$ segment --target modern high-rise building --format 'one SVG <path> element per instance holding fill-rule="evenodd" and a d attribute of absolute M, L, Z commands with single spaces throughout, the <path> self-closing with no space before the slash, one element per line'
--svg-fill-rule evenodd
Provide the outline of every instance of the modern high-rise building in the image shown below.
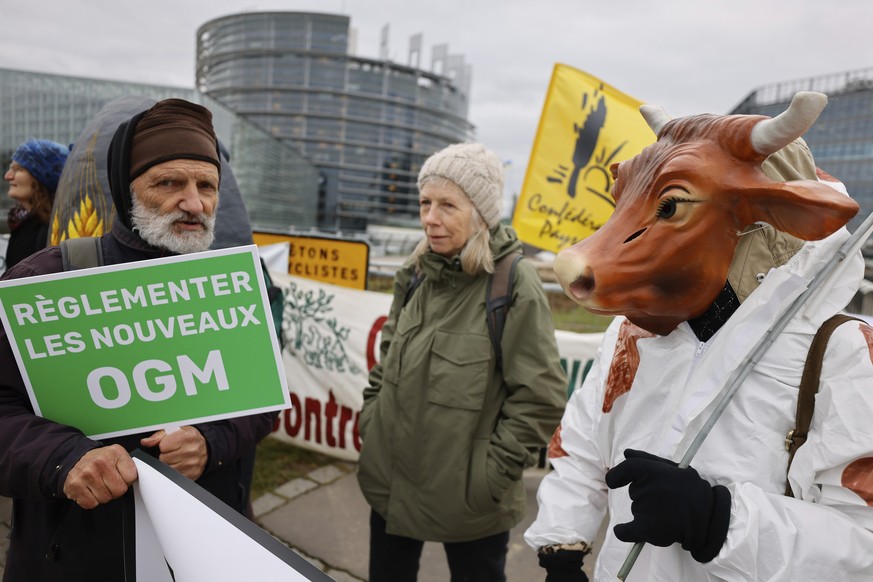
<path fill-rule="evenodd" d="M 473 127 L 467 120 L 471 68 L 461 55 L 449 54 L 446 44 L 433 47 L 429 71 L 421 68 L 421 34 L 411 38 L 408 64 L 395 63 L 387 59 L 387 28 L 382 30 L 382 53 L 379 59 L 357 57 L 350 52 L 350 19 L 344 15 L 292 12 L 251 12 L 221 17 L 203 24 L 197 32 L 196 89 L 255 123 L 271 135 L 297 148 L 320 171 L 320 188 L 317 203 L 317 226 L 324 231 L 363 231 L 370 224 L 418 225 L 416 176 L 426 157 L 447 145 L 472 138 Z"/>
<path fill-rule="evenodd" d="M 861 206 L 860 212 L 850 224 L 848 229 L 853 230 L 873 211 L 873 68 L 856 70 L 778 83 L 756 88 L 730 113 L 745 114 L 760 114 L 773 117 L 786 110 L 792 98 L 799 91 L 817 91 L 827 94 L 829 98 L 828 105 L 804 137 L 814 156 L 817 166 L 842 181 L 851 195 Z"/>

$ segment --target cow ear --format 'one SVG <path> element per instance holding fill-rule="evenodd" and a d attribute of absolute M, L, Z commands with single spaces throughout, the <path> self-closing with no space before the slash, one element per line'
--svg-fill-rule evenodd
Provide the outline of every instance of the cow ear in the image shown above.
<path fill-rule="evenodd" d="M 620 163 L 612 163 L 609 168 L 612 176 L 613 184 L 610 193 L 613 198 L 613 200 L 617 202 L 621 194 L 621 188 L 617 180 L 619 168 Z"/>
<path fill-rule="evenodd" d="M 832 234 L 851 220 L 859 210 L 859 205 L 849 197 L 820 182 L 808 180 L 776 183 L 764 188 L 755 188 L 744 193 L 745 205 L 750 214 L 747 218 L 749 224 L 760 221 L 768 223 L 777 229 L 808 241 L 822 239 Z"/>
<path fill-rule="evenodd" d="M 612 163 L 609 168 L 612 176 L 613 181 L 617 178 L 618 174 L 618 169 L 620 164 L 621 163 L 617 162 L 616 163 Z"/>

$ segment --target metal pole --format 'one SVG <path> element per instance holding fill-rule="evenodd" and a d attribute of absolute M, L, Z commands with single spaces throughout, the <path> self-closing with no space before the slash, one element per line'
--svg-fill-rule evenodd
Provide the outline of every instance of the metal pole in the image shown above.
<path fill-rule="evenodd" d="M 844 260 L 848 256 L 858 250 L 873 232 L 873 214 L 871 214 L 845 242 L 830 260 L 813 278 L 805 291 L 798 296 L 758 342 L 748 357 L 732 374 L 720 400 L 679 463 L 678 468 L 688 467 L 704 441 L 740 386 L 775 341 L 777 336 L 797 313 L 811 298 Z M 644 546 L 644 542 L 637 542 L 631 549 L 617 575 L 618 580 L 624 582 Z"/>

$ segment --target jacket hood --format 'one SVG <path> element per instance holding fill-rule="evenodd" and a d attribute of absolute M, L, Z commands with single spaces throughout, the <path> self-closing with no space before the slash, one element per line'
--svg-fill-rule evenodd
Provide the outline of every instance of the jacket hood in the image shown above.
<path fill-rule="evenodd" d="M 763 283 L 748 296 L 760 305 L 764 303 L 783 303 L 788 293 L 801 293 L 816 276 L 830 262 L 835 260 L 836 253 L 851 235 L 845 226 L 822 240 L 802 242 L 797 250 L 793 251 L 782 266 L 770 270 L 762 269 Z M 813 325 L 815 330 L 830 316 L 844 309 L 855 295 L 864 277 L 865 265 L 860 250 L 851 255 L 846 256 L 833 271 L 818 291 L 799 312 L 788 327 Z M 831 179 L 823 181 L 842 194 L 848 196 L 845 186 L 839 182 Z"/>
<path fill-rule="evenodd" d="M 491 239 L 490 246 L 495 261 L 512 252 L 520 252 L 522 248 L 522 244 L 513 228 L 507 225 L 501 223 L 490 230 Z"/>
<path fill-rule="evenodd" d="M 804 241 L 787 233 L 781 232 L 766 223 L 758 223 L 748 226 L 741 236 L 735 251 L 728 275 L 728 281 L 742 303 L 758 286 L 762 277 L 772 268 L 778 268 L 787 262 L 803 245 Z M 798 180 L 818 180 L 815 163 L 808 147 L 801 137 L 767 158 L 760 168 L 770 180 L 784 182 Z"/>
<path fill-rule="evenodd" d="M 132 229 L 131 215 L 132 199 L 130 192 L 130 151 L 137 123 L 146 112 L 142 111 L 126 121 L 119 124 L 109 145 L 107 156 L 107 165 L 110 190 L 117 216 L 123 225 L 128 229 Z"/>

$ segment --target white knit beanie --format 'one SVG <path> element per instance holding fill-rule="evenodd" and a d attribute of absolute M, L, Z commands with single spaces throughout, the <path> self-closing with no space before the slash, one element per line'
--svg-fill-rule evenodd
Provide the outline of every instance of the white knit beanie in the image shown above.
<path fill-rule="evenodd" d="M 419 191 L 425 179 L 432 176 L 439 176 L 449 180 L 461 188 L 477 209 L 490 229 L 500 223 L 503 201 L 504 179 L 503 164 L 497 155 L 480 144 L 461 143 L 451 145 L 436 153 L 426 160 L 421 169 L 418 179 Z"/>

